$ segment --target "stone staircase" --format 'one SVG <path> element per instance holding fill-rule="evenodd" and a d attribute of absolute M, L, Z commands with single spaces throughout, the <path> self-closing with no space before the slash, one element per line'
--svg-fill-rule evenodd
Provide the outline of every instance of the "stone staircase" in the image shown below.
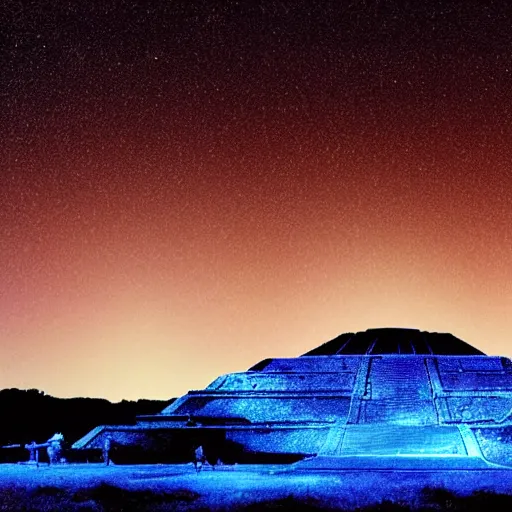
<path fill-rule="evenodd" d="M 454 427 L 426 426 L 427 427 L 392 425 L 377 425 L 361 424 L 359 425 L 347 425 L 344 434 L 342 443 L 338 445 L 335 452 L 331 452 L 332 456 L 365 455 L 370 453 L 374 455 L 454 455 L 468 456 L 464 441 L 458 428 Z"/>

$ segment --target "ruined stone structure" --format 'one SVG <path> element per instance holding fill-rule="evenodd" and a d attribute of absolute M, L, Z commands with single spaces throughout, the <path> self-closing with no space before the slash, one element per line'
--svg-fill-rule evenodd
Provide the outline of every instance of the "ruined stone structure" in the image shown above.
<path fill-rule="evenodd" d="M 157 453 L 167 460 L 186 459 L 195 446 L 202 444 L 212 457 L 235 461 L 298 461 L 296 468 L 326 468 L 352 466 L 400 467 L 453 465 L 459 467 L 512 466 L 512 362 L 509 358 L 488 356 L 450 334 L 429 333 L 411 329 L 386 328 L 344 334 L 299 357 L 261 361 L 247 371 L 223 375 L 203 390 L 191 391 L 154 416 L 139 416 L 135 425 L 98 427 L 73 445 L 75 449 L 102 448 L 105 436 L 110 433 L 115 444 L 122 448 Z"/>

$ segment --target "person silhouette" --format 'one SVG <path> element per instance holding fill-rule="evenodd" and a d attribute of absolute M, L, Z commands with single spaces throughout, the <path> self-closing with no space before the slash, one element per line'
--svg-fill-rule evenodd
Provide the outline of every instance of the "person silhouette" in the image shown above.
<path fill-rule="evenodd" d="M 105 465 L 109 467 L 110 461 L 110 453 L 112 442 L 112 436 L 109 434 L 107 434 L 104 440 L 103 447 L 103 460 Z"/>
<path fill-rule="evenodd" d="M 206 461 L 206 459 L 202 445 L 199 445 L 195 450 L 194 455 L 195 453 L 194 462 L 194 466 L 196 470 L 196 473 L 199 473 L 201 470 Z"/>
<path fill-rule="evenodd" d="M 62 444 L 64 440 L 62 433 L 56 433 L 47 441 L 48 445 L 47 448 L 47 452 L 49 460 L 50 465 L 57 463 L 61 461 L 62 449 Z"/>

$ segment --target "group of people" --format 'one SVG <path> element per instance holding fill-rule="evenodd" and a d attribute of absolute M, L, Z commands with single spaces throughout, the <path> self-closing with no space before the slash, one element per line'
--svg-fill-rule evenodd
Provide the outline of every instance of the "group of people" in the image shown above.
<path fill-rule="evenodd" d="M 27 445 L 27 447 L 34 447 L 34 450 L 31 450 L 31 458 L 37 459 L 37 451 L 36 446 L 46 446 L 49 462 L 51 464 L 55 464 L 61 462 L 65 462 L 65 459 L 62 457 L 64 437 L 61 433 L 55 433 L 47 442 L 42 445 L 37 445 L 34 443 L 31 445 Z M 194 451 L 194 459 L 193 461 L 196 472 L 199 473 L 205 464 L 209 464 L 202 445 L 199 445 Z M 111 434 L 107 434 L 103 441 L 102 451 L 103 461 L 106 466 L 109 466 L 111 462 L 110 453 L 112 446 L 112 438 Z M 219 458 L 215 464 L 210 464 L 213 470 L 218 465 L 223 465 Z"/>
<path fill-rule="evenodd" d="M 35 464 L 39 467 L 39 450 L 45 448 L 47 453 L 49 465 L 53 465 L 59 463 L 63 463 L 67 462 L 63 455 L 63 450 L 64 436 L 60 433 L 56 433 L 44 443 L 37 443 L 34 441 L 23 446 L 30 452 L 28 464 Z M 23 445 L 11 445 L 10 447 L 19 447 Z"/>
<path fill-rule="evenodd" d="M 29 450 L 30 448 L 30 460 L 38 463 L 38 455 L 37 451 L 39 447 L 46 447 L 49 463 L 50 465 L 58 463 L 66 462 L 66 460 L 63 456 L 63 448 L 64 438 L 62 433 L 56 433 L 45 443 L 38 445 L 34 442 L 30 445 L 26 445 Z M 107 434 L 103 442 L 102 452 L 103 456 L 103 461 L 106 466 L 110 465 L 111 461 L 110 457 L 110 453 L 112 442 L 112 438 L 111 434 Z"/>
<path fill-rule="evenodd" d="M 55 464 L 61 462 L 65 462 L 65 459 L 62 457 L 64 437 L 63 437 L 62 433 L 55 433 L 45 444 L 47 447 L 47 452 L 50 465 Z M 104 439 L 102 452 L 103 456 L 103 461 L 106 466 L 109 466 L 111 461 L 110 457 L 110 453 L 112 442 L 112 438 L 111 434 L 107 434 Z"/>

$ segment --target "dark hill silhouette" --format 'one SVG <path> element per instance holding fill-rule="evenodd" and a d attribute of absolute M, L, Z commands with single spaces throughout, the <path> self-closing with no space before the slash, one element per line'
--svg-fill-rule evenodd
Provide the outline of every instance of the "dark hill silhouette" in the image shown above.
<path fill-rule="evenodd" d="M 131 401 L 123 400 L 117 403 L 113 403 L 105 399 L 91 398 L 75 398 L 67 399 L 54 397 L 36 389 L 22 390 L 14 388 L 0 390 L 0 408 L 2 419 L 0 426 L 0 445 L 19 444 L 25 444 L 33 441 L 44 442 L 58 431 L 64 435 L 65 442 L 68 446 L 98 425 L 135 424 L 136 415 L 156 414 L 176 399 L 173 398 L 167 401 L 141 399 L 137 401 Z M 28 458 L 28 451 L 21 449 L 2 449 L 0 453 L 0 461 L 24 460 Z"/>

